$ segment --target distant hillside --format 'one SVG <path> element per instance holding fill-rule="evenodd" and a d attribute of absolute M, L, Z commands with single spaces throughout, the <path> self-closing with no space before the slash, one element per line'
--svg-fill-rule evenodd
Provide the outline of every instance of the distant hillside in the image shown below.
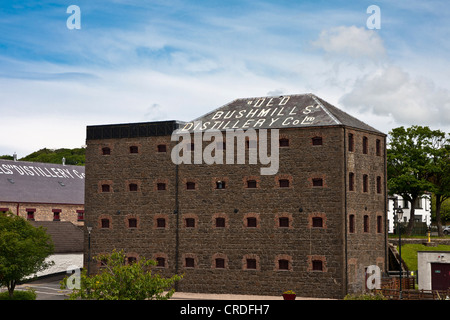
<path fill-rule="evenodd" d="M 85 148 L 65 149 L 67 148 L 55 149 L 49 149 L 45 148 L 37 151 L 17 160 L 24 161 L 37 162 L 61 164 L 63 156 L 65 159 L 65 164 L 70 165 L 76 165 L 85 166 Z M 13 160 L 13 156 L 6 155 L 0 156 L 0 160 L 1 159 Z"/>

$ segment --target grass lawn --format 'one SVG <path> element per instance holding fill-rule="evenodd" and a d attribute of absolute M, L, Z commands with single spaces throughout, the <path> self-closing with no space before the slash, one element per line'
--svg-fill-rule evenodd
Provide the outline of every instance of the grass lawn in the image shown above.
<path fill-rule="evenodd" d="M 401 255 L 403 260 L 406 264 L 407 265 L 409 270 L 412 271 L 416 271 L 418 267 L 417 266 L 417 251 L 450 251 L 450 245 L 439 245 L 436 247 L 428 247 L 422 244 L 404 244 L 403 246 L 402 244 Z M 398 251 L 398 246 L 397 249 Z"/>

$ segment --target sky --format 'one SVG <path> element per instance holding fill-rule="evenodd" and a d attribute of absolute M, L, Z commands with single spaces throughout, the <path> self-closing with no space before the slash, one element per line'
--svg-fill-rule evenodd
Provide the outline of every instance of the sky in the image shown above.
<path fill-rule="evenodd" d="M 40 149 L 77 148 L 85 145 L 86 126 L 93 125 L 170 120 L 190 121 L 238 98 L 312 93 L 385 133 L 399 126 L 419 125 L 450 132 L 450 6 L 447 1 L 400 0 L 396 1 L 320 1 L 182 0 L 114 0 L 20 1 L 11 0 L 0 2 L 0 155 L 17 153 L 20 158 Z M 72 5 L 78 6 L 80 12 L 67 9 Z M 378 10 L 367 9 L 374 5 Z"/>

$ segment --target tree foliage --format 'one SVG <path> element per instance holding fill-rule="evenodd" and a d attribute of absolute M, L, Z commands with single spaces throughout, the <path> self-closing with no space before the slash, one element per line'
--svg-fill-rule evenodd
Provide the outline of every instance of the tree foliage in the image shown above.
<path fill-rule="evenodd" d="M 175 282 L 181 280 L 182 276 L 175 275 L 170 278 L 164 278 L 157 274 L 152 273 L 152 266 L 156 265 L 155 261 L 142 258 L 135 262 L 127 263 L 126 258 L 123 252 L 114 250 L 110 255 L 99 255 L 93 259 L 102 262 L 101 272 L 95 275 L 87 276 L 85 269 L 81 274 L 80 284 L 79 288 L 74 288 L 69 298 L 74 299 L 78 298 L 92 300 L 142 300 L 146 299 L 155 300 L 165 300 L 170 298 L 175 291 L 172 287 Z M 68 276 L 62 282 L 62 288 L 67 288 Z"/>
<path fill-rule="evenodd" d="M 17 282 L 21 281 L 26 277 L 34 274 L 47 268 L 54 263 L 44 261 L 49 255 L 53 253 L 54 247 L 51 238 L 42 227 L 36 228 L 23 218 L 15 215 L 10 212 L 5 213 L 0 213 L 0 285 L 8 288 L 10 297 L 13 297 L 14 290 Z"/>
<path fill-rule="evenodd" d="M 50 149 L 44 148 L 40 150 L 32 153 L 20 159 L 22 161 L 41 162 L 45 163 L 49 163 L 62 164 L 62 158 L 65 158 L 65 163 L 68 165 L 85 165 L 85 148 L 81 148 L 69 149 L 65 148 L 55 149 Z"/>
<path fill-rule="evenodd" d="M 449 191 L 449 142 L 445 133 L 439 130 L 432 130 L 428 127 L 417 126 L 413 126 L 408 128 L 401 127 L 393 129 L 389 134 L 389 146 L 387 157 L 388 188 L 390 194 L 398 194 L 411 203 L 411 215 L 406 232 L 411 233 L 414 223 L 414 203 L 418 199 L 426 192 L 444 195 L 444 200 Z"/>

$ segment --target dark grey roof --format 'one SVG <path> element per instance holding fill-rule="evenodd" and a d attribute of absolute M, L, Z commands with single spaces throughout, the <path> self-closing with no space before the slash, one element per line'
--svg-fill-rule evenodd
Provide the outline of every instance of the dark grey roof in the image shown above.
<path fill-rule="evenodd" d="M 80 227 L 76 226 L 70 222 L 64 221 L 31 221 L 31 224 L 36 227 L 42 226 L 51 237 L 53 241 L 54 245 L 54 253 L 68 253 L 83 252 L 83 231 Z"/>
<path fill-rule="evenodd" d="M 84 186 L 85 168 L 81 166 L 64 165 L 45 163 L 30 162 L 6 160 L 0 160 L 0 202 L 18 202 L 41 203 L 74 204 L 84 204 Z"/>
<path fill-rule="evenodd" d="M 298 95 L 293 95 L 258 97 L 237 99 L 194 120 L 186 123 L 183 129 L 188 131 L 215 129 L 221 130 L 232 129 L 259 129 L 282 128 L 301 127 L 328 126 L 341 125 L 383 134 L 377 130 L 312 94 L 300 94 Z"/>
<path fill-rule="evenodd" d="M 173 120 L 166 121 L 157 121 L 153 122 L 131 123 L 87 126 L 86 136 L 86 140 L 109 139 L 130 138 L 156 136 L 167 135 L 171 135 L 173 131 L 184 125 L 184 122 Z"/>

